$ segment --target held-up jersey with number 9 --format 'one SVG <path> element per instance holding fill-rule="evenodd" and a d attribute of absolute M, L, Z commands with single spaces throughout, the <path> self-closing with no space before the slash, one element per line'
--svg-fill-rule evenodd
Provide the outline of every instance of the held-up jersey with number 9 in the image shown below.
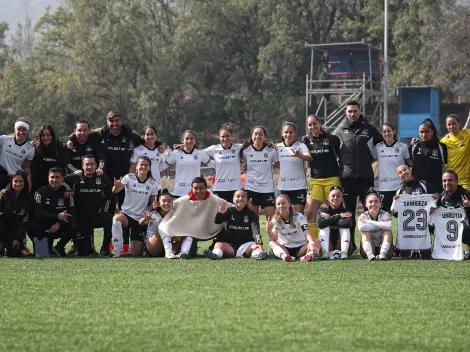
<path fill-rule="evenodd" d="M 448 209 L 449 208 L 438 207 L 433 213 L 430 218 L 430 224 L 435 226 L 435 231 L 434 229 L 435 238 L 432 256 L 433 259 L 455 260 L 464 260 L 462 242 L 463 225 L 462 221 L 466 221 L 466 214 L 464 208 Z"/>
<path fill-rule="evenodd" d="M 428 222 L 430 209 L 435 206 L 435 201 L 430 194 L 414 195 L 402 194 L 398 199 L 394 200 L 392 207 L 393 211 L 398 213 L 397 240 L 397 248 L 401 250 L 427 250 L 432 248 L 431 239 L 428 227 Z"/>

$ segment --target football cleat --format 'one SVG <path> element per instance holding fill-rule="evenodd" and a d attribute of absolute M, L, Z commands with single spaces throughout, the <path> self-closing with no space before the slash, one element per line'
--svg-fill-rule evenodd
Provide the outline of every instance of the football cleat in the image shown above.
<path fill-rule="evenodd" d="M 387 259 L 385 255 L 379 254 L 377 257 L 377 259 L 384 261 L 388 260 Z"/>
<path fill-rule="evenodd" d="M 286 262 L 293 262 L 295 261 L 295 257 L 294 257 L 290 255 L 285 255 L 284 260 Z"/>
<path fill-rule="evenodd" d="M 251 256 L 251 259 L 256 260 L 261 260 L 267 257 L 267 253 L 265 251 L 261 251 L 257 253 L 256 254 Z"/>
<path fill-rule="evenodd" d="M 207 251 L 206 256 L 208 258 L 212 260 L 221 260 L 222 258 L 211 251 Z"/>
<path fill-rule="evenodd" d="M 348 253 L 346 252 L 341 252 L 340 257 L 341 260 L 347 260 L 348 258 Z"/>
<path fill-rule="evenodd" d="M 320 259 L 324 260 L 328 260 L 329 258 L 329 252 L 323 252 L 320 258 Z"/>
<path fill-rule="evenodd" d="M 25 248 L 22 249 L 21 254 L 21 255 L 26 257 L 34 255 L 28 250 L 29 249 L 25 247 Z M 2 251 L 4 250 L 3 248 Z"/>
<path fill-rule="evenodd" d="M 376 256 L 371 252 L 367 254 L 367 257 L 369 261 L 372 261 L 376 259 Z"/>
<path fill-rule="evenodd" d="M 181 259 L 189 259 L 189 254 L 186 252 L 180 252 L 179 257 Z"/>
<path fill-rule="evenodd" d="M 114 255 L 111 257 L 116 258 L 121 258 L 123 256 L 123 252 L 121 251 L 115 250 Z"/>

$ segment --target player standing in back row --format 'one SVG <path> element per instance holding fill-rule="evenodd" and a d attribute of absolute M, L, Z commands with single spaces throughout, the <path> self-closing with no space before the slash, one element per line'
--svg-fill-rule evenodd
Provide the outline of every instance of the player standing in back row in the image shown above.
<path fill-rule="evenodd" d="M 351 242 L 354 249 L 356 248 L 354 241 L 354 233 L 356 224 L 355 217 L 358 197 L 365 208 L 365 196 L 367 192 L 374 184 L 374 175 L 372 167 L 372 151 L 375 145 L 383 141 L 382 136 L 377 128 L 369 123 L 367 119 L 360 111 L 360 103 L 354 100 L 347 102 L 346 111 L 346 119 L 334 132 L 342 141 L 339 156 L 339 164 L 341 172 L 341 180 L 344 191 L 344 200 L 346 205 L 352 212 Z"/>

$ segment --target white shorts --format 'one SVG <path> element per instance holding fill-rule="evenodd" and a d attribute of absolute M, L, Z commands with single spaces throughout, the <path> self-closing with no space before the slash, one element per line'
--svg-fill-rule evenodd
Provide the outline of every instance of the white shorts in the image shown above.
<path fill-rule="evenodd" d="M 236 253 L 236 258 L 243 258 L 243 255 L 245 252 L 251 245 L 256 244 L 254 241 L 250 241 L 243 244 L 239 247 Z"/>

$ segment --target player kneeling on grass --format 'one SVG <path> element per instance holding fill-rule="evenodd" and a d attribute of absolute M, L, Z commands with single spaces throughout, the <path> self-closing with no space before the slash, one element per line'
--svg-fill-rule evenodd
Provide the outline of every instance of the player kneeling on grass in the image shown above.
<path fill-rule="evenodd" d="M 222 259 L 223 256 L 230 257 L 258 259 L 262 259 L 266 257 L 266 253 L 263 248 L 260 235 L 259 219 L 256 213 L 250 210 L 247 205 L 247 193 L 243 190 L 234 191 L 233 200 L 234 207 L 227 208 L 227 202 L 224 201 L 219 204 L 219 209 L 215 217 L 215 224 L 221 224 L 225 223 L 225 231 L 221 231 L 217 237 L 213 250 L 205 252 L 208 259 Z"/>
<path fill-rule="evenodd" d="M 161 193 L 155 198 L 152 204 L 153 212 L 145 212 L 144 217 L 139 220 L 139 225 L 144 225 L 148 224 L 147 237 L 145 244 L 145 252 L 151 257 L 159 257 L 164 256 L 169 259 L 174 259 L 179 257 L 174 253 L 173 246 L 175 239 L 167 236 L 162 239 L 158 231 L 158 226 L 166 214 L 170 212 L 173 206 L 173 197 L 167 189 L 163 189 Z"/>
<path fill-rule="evenodd" d="M 361 233 L 361 245 L 360 252 L 362 257 L 371 260 L 379 259 L 380 260 L 388 260 L 392 257 L 393 247 L 391 246 L 393 238 L 391 230 L 392 228 L 392 223 L 390 214 L 385 211 L 381 210 L 381 202 L 379 193 L 374 189 L 370 189 L 366 195 L 366 206 L 368 210 L 359 216 L 358 223 L 358 228 Z"/>
<path fill-rule="evenodd" d="M 147 231 L 147 226 L 139 224 L 139 220 L 143 217 L 148 208 L 149 204 L 153 203 L 153 199 L 158 193 L 158 184 L 152 176 L 150 171 L 151 165 L 151 160 L 145 156 L 140 156 L 137 160 L 136 173 L 130 173 L 119 179 L 114 178 L 114 186 L 111 192 L 117 193 L 125 188 L 125 198 L 121 208 L 121 212 L 113 217 L 112 233 L 115 252 L 113 257 L 118 258 L 122 256 L 123 248 L 123 228 L 129 227 L 131 231 L 132 249 L 133 256 L 141 256 L 144 251 L 144 243 Z"/>
<path fill-rule="evenodd" d="M 319 255 L 316 242 L 311 235 L 305 216 L 300 213 L 294 211 L 289 196 L 282 194 L 276 198 L 276 212 L 273 219 L 269 219 L 266 226 L 270 242 L 270 247 L 275 256 L 287 262 L 294 262 L 298 257 L 301 261 L 310 262 L 315 257 Z"/>
<path fill-rule="evenodd" d="M 330 190 L 328 197 L 329 206 L 323 205 L 320 207 L 317 215 L 317 223 L 320 230 L 319 237 L 321 245 L 322 259 L 347 259 L 352 251 L 352 246 L 350 246 L 350 231 L 353 221 L 353 214 L 348 210 L 344 206 L 343 190 L 337 186 L 333 186 Z"/>

